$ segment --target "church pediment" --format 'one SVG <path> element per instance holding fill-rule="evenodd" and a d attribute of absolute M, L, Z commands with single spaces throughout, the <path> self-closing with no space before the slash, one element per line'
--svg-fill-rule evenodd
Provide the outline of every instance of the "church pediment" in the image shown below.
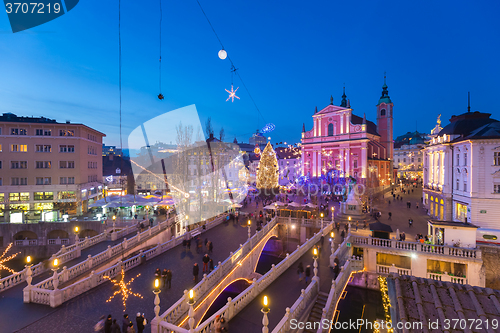
<path fill-rule="evenodd" d="M 500 169 L 498 170 L 491 175 L 496 178 L 500 178 Z"/>
<path fill-rule="evenodd" d="M 346 108 L 334 105 L 329 105 L 323 109 L 314 116 L 322 114 L 326 114 L 339 111 L 343 111 L 350 110 L 349 108 Z"/>

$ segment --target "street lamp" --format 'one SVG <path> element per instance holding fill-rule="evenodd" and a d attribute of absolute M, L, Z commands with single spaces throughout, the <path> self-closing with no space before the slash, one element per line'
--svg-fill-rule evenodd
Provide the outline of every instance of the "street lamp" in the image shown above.
<path fill-rule="evenodd" d="M 274 204 L 275 208 L 275 217 L 277 217 L 277 205 L 278 207 L 277 203 Z"/>
<path fill-rule="evenodd" d="M 57 270 L 58 270 L 59 261 L 56 257 L 53 261 L 53 266 L 52 271 L 54 272 L 52 280 L 54 288 L 54 290 L 58 290 L 57 289 L 59 283 Z"/>
<path fill-rule="evenodd" d="M 330 233 L 331 243 L 331 253 L 333 256 L 334 252 L 334 237 L 335 235 L 333 231 Z"/>
<path fill-rule="evenodd" d="M 332 224 L 334 221 L 334 215 L 335 207 L 333 206 L 331 207 L 332 213 Z"/>
<path fill-rule="evenodd" d="M 251 221 L 250 218 L 247 222 L 248 232 L 248 237 L 250 240 L 251 234 Z"/>
<path fill-rule="evenodd" d="M 158 278 L 156 278 L 154 282 L 154 288 L 153 293 L 155 294 L 154 305 L 155 305 L 154 309 L 155 317 L 157 321 L 158 324 L 160 320 L 159 316 L 160 308 L 159 304 L 160 304 L 159 292 L 160 293 L 161 291 L 160 286 L 160 282 Z"/>
<path fill-rule="evenodd" d="M 318 249 L 315 247 L 314 246 L 313 252 L 313 256 L 314 262 L 313 266 L 314 268 L 313 270 L 314 274 L 315 279 L 317 276 L 318 268 L 317 270 L 318 264 L 317 265 L 318 253 Z"/>
<path fill-rule="evenodd" d="M 32 264 L 32 260 L 31 256 L 28 255 L 26 258 L 26 266 L 25 264 L 26 272 L 26 279 L 29 287 L 30 285 L 31 287 L 32 275 L 32 269 L 31 271 Z"/>
<path fill-rule="evenodd" d="M 321 229 L 323 229 L 323 218 L 324 216 L 323 211 L 320 215 L 321 219 Z"/>
<path fill-rule="evenodd" d="M 79 233 L 79 227 L 77 226 L 76 225 L 74 229 L 75 235 L 75 244 L 78 244 L 79 240 L 78 231 Z"/>
<path fill-rule="evenodd" d="M 189 307 L 188 318 L 188 322 L 190 329 L 190 330 L 188 331 L 193 332 L 194 326 L 194 302 L 195 304 L 194 297 L 194 292 L 192 289 L 189 291 L 188 302 Z"/>
<path fill-rule="evenodd" d="M 268 303 L 268 297 L 266 296 L 264 296 L 263 301 L 263 307 L 261 310 L 261 311 L 263 314 L 263 318 L 262 322 L 263 326 L 262 333 L 267 333 L 269 332 L 268 325 L 269 325 L 268 314 L 270 310 Z"/>
<path fill-rule="evenodd" d="M 112 219 L 113 223 L 113 234 L 115 231 L 115 227 L 116 215 L 113 215 Z"/>

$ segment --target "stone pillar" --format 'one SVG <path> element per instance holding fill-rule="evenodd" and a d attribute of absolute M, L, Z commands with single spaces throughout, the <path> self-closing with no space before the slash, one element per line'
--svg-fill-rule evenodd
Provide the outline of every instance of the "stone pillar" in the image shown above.
<path fill-rule="evenodd" d="M 345 170 L 346 172 L 344 160 L 345 158 L 345 150 L 346 149 L 343 148 L 339 149 L 339 151 L 341 156 L 340 159 L 340 168 L 342 172 L 342 177 L 345 177 Z"/>
<path fill-rule="evenodd" d="M 368 165 L 367 156 L 367 147 L 362 147 L 361 150 L 361 161 L 362 174 L 362 178 L 368 178 L 367 171 L 367 163 Z"/>
<path fill-rule="evenodd" d="M 347 176 L 351 175 L 350 160 L 350 148 L 346 148 L 345 157 L 345 166 L 346 176 Z"/>

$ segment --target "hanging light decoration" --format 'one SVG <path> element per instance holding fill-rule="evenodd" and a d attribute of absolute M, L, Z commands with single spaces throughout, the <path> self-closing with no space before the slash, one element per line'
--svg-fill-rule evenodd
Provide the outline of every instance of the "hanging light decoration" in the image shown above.
<path fill-rule="evenodd" d="M 161 78 L 162 72 L 161 66 L 162 54 L 162 7 L 161 0 L 159 2 L 160 17 L 159 28 L 159 90 L 160 92 L 157 96 L 159 100 L 164 100 L 164 96 L 161 92 L 162 82 L 162 76 Z"/>
<path fill-rule="evenodd" d="M 218 57 L 222 60 L 225 60 L 227 57 L 227 52 L 222 48 L 218 53 Z"/>
<path fill-rule="evenodd" d="M 237 95 L 236 97 L 236 92 L 239 88 L 239 87 L 234 90 L 233 89 L 233 85 L 231 85 L 231 91 L 230 91 L 226 89 L 224 90 L 229 93 L 229 97 L 226 99 L 226 103 L 229 99 L 232 99 L 232 102 L 234 102 L 234 98 L 240 99 Z"/>
<path fill-rule="evenodd" d="M 16 257 L 20 252 L 14 254 L 6 257 L 7 252 L 9 251 L 12 246 L 12 243 L 10 243 L 7 247 L 3 253 L 0 257 L 0 270 L 5 270 L 13 274 L 17 273 L 12 269 L 4 265 L 4 263 L 5 263 Z"/>
<path fill-rule="evenodd" d="M 121 268 L 121 280 L 119 281 L 112 279 L 108 276 L 103 276 L 103 279 L 106 279 L 110 281 L 114 286 L 118 286 L 120 289 L 114 292 L 109 298 L 106 302 L 110 302 L 114 297 L 115 296 L 121 293 L 122 295 L 122 303 L 124 307 L 124 312 L 126 309 L 126 302 L 129 296 L 130 295 L 135 296 L 140 298 L 144 298 L 141 294 L 132 292 L 132 291 L 129 286 L 135 279 L 136 278 L 140 276 L 142 274 L 138 274 L 135 278 L 132 278 L 129 282 L 125 283 L 125 274 L 123 266 Z"/>

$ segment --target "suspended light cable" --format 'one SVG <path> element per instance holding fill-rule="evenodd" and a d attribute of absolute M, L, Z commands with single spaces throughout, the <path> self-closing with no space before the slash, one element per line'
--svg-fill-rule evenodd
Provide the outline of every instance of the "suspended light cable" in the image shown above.
<path fill-rule="evenodd" d="M 159 0 L 159 10 L 160 14 L 159 31 L 159 93 L 158 98 L 161 100 L 165 99 L 161 92 L 161 87 L 162 89 L 161 82 L 161 78 L 162 72 L 161 68 L 162 52 L 162 5 L 161 0 Z"/>
<path fill-rule="evenodd" d="M 258 112 L 257 120 L 257 124 L 259 120 L 259 114 L 260 116 L 264 120 L 265 120 L 263 116 L 254 99 L 250 93 L 247 87 L 229 55 L 227 55 L 224 51 L 224 56 L 227 56 L 227 58 L 230 62 L 231 66 L 231 70 L 237 75 L 255 107 Z M 220 51 L 225 50 L 225 49 L 222 42 L 213 26 L 211 22 L 200 3 L 199 0 L 196 0 L 203 14 L 211 28 L 213 32 L 221 46 L 222 50 Z M 219 55 L 220 57 L 220 53 L 219 51 Z M 223 59 L 225 58 L 220 58 Z M 259 128 L 258 124 L 257 125 Z"/>

